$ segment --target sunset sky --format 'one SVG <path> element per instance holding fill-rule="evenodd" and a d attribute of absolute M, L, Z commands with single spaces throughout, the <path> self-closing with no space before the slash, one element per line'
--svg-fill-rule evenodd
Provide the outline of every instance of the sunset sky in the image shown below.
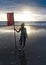
<path fill-rule="evenodd" d="M 0 0 L 0 21 L 7 21 L 7 13 L 10 12 L 14 12 L 14 20 L 17 21 L 46 21 L 46 0 Z"/>

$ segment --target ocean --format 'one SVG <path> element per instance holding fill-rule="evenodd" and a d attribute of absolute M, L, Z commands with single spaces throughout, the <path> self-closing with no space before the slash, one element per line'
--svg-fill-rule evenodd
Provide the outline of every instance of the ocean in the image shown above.
<path fill-rule="evenodd" d="M 40 26 L 46 26 L 46 21 L 33 21 L 27 22 L 28 21 L 24 22 L 26 26 L 27 25 L 31 25 Z M 7 26 L 7 21 L 0 21 L 0 26 Z M 15 25 L 19 25 L 23 22 L 18 21 L 15 21 Z"/>

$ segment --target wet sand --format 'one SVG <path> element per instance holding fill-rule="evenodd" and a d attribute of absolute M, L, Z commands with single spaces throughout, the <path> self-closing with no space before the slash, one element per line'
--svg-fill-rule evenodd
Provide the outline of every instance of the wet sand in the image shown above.
<path fill-rule="evenodd" d="M 41 27 L 32 28 L 32 26 L 30 30 L 32 31 L 28 34 L 28 39 L 27 39 L 24 51 L 25 56 L 26 60 L 26 65 L 46 65 L 46 28 L 43 27 L 39 28 Z M 20 65 L 20 60 L 19 55 L 17 50 L 16 56 L 16 60 L 15 57 L 15 46 L 14 35 L 14 31 L 12 30 L 13 28 L 12 29 L 8 27 L 9 28 L 3 27 L 5 28 L 0 28 L 0 64 L 3 65 L 13 65 L 17 64 L 15 65 Z M 18 47 L 19 43 L 19 38 L 20 34 L 19 36 L 20 32 L 19 34 L 17 32 L 16 34 L 16 44 Z M 16 27 L 18 30 L 19 28 L 18 26 L 18 28 Z M 36 30 L 36 28 L 37 28 L 37 29 Z M 13 63 L 14 63 L 15 64 L 13 64 Z"/>

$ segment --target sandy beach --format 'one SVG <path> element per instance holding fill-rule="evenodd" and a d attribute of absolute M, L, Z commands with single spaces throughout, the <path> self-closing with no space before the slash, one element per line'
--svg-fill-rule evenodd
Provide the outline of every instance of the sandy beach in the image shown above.
<path fill-rule="evenodd" d="M 37 30 L 35 27 L 35 29 L 30 26 L 31 30 L 30 28 L 30 33 L 28 33 L 28 39 L 27 39 L 24 51 L 25 56 L 26 60 L 26 65 L 46 65 L 46 28 L 43 27 L 39 28 L 41 27 L 37 27 Z M 17 50 L 16 57 L 16 61 L 15 58 L 15 45 L 14 36 L 14 32 L 13 28 L 7 27 L 8 28 L 4 27 L 3 27 L 1 28 L 0 29 L 0 64 L 3 65 L 16 65 L 14 64 L 19 65 L 20 65 L 20 61 L 18 52 Z M 16 42 L 17 48 L 19 45 L 19 41 L 20 33 L 16 33 L 15 31 L 16 37 Z M 18 28 L 16 27 L 18 30 L 19 28 L 18 26 Z"/>

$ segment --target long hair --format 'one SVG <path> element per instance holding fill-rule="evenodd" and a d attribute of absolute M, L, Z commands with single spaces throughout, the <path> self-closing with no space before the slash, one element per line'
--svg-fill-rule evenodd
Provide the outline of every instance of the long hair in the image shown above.
<path fill-rule="evenodd" d="M 24 28 L 25 24 L 23 22 L 21 25 L 21 28 Z"/>

